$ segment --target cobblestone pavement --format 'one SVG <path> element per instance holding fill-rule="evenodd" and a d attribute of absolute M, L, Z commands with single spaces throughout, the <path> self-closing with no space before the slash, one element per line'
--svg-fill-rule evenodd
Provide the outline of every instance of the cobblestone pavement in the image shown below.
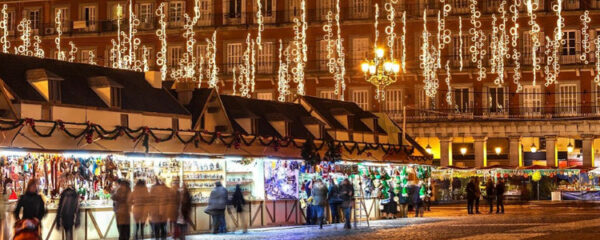
<path fill-rule="evenodd" d="M 259 229 L 251 229 L 248 234 L 232 233 L 217 235 L 208 234 L 192 236 L 188 238 L 193 240 L 208 239 L 224 240 L 235 239 L 245 240 L 264 239 L 287 239 L 291 240 L 302 239 L 366 239 L 370 240 L 383 239 L 483 239 L 487 240 L 520 239 L 542 240 L 551 239 L 566 239 L 570 240 L 589 239 L 600 239 L 600 203 L 578 203 L 574 202 L 564 203 L 539 202 L 523 205 L 511 205 L 506 207 L 506 214 L 488 214 L 483 205 L 480 209 L 484 214 L 468 216 L 465 209 L 460 205 L 442 206 L 432 206 L 432 212 L 426 212 L 425 218 L 415 218 L 371 221 L 368 228 L 365 222 L 360 222 L 358 228 L 350 230 L 344 230 L 342 225 L 326 225 L 323 230 L 313 226 L 276 227 Z"/>

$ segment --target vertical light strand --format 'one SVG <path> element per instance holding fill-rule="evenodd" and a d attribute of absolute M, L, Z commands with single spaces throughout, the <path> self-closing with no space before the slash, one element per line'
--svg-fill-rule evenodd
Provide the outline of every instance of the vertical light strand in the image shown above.
<path fill-rule="evenodd" d="M 183 27 L 184 30 L 182 35 L 185 40 L 186 38 L 186 51 L 183 55 L 178 65 L 178 68 L 171 73 L 172 78 L 176 81 L 188 81 L 197 82 L 196 74 L 196 65 L 197 61 L 196 56 L 194 52 L 196 42 L 194 28 L 200 18 L 200 0 L 195 0 L 194 13 L 193 17 L 190 17 L 186 12 L 184 15 L 185 23 Z M 198 82 L 196 86 L 200 87 L 201 83 Z"/>
<path fill-rule="evenodd" d="M 34 36 L 33 48 L 33 52 L 34 56 L 38 57 L 39 58 L 43 58 L 45 57 L 45 53 L 43 49 L 41 47 L 42 40 L 41 40 L 40 36 L 36 36 L 38 35 Z"/>
<path fill-rule="evenodd" d="M 294 57 L 294 62 L 295 66 L 292 68 L 293 80 L 297 85 L 297 95 L 305 95 L 305 90 L 304 79 L 305 65 L 307 61 L 307 55 L 306 32 L 307 28 L 306 15 L 306 0 L 301 0 L 301 14 L 300 19 L 294 17 L 294 22 L 295 24 L 293 28 L 294 30 L 294 49 L 292 50 L 292 54 Z"/>
<path fill-rule="evenodd" d="M 148 48 L 146 46 L 142 46 L 142 67 L 144 72 L 148 72 L 150 70 L 148 61 L 150 52 Z"/>
<path fill-rule="evenodd" d="M 406 41 L 405 43 L 406 37 L 406 11 L 403 11 L 402 20 L 403 24 L 401 40 L 402 46 L 402 57 L 401 61 L 402 71 L 405 72 L 406 72 Z"/>
<path fill-rule="evenodd" d="M 447 86 L 446 101 L 448 105 L 449 106 L 453 106 L 452 98 L 451 81 L 451 75 L 449 63 L 449 60 L 447 60 L 445 66 L 446 73 L 446 77 L 445 81 Z"/>
<path fill-rule="evenodd" d="M 88 64 L 92 65 L 96 65 L 97 64 L 95 59 L 96 57 L 94 51 L 89 51 L 88 62 Z"/>
<path fill-rule="evenodd" d="M 66 59 L 65 52 L 61 50 L 61 37 L 63 33 L 62 28 L 62 20 L 61 22 L 62 15 L 62 11 L 61 11 L 57 9 L 55 19 L 56 32 L 57 34 L 55 38 L 56 49 L 57 53 L 57 59 L 61 61 L 65 61 Z"/>
<path fill-rule="evenodd" d="M 336 0 L 336 11 L 335 18 L 337 30 L 336 46 L 337 54 L 337 71 L 334 76 L 336 82 L 335 87 L 336 94 L 339 100 L 344 100 L 344 95 L 346 87 L 345 78 L 346 71 L 345 62 L 345 50 L 343 46 L 343 40 L 341 34 L 341 30 L 340 17 L 341 13 L 340 6 L 340 0 Z"/>
<path fill-rule="evenodd" d="M 236 70 L 237 70 L 236 66 L 233 66 L 232 71 L 232 95 L 237 95 L 237 83 Z"/>
<path fill-rule="evenodd" d="M 217 48 L 216 49 L 217 39 L 217 31 L 215 30 L 212 35 L 211 39 L 209 41 L 207 38 L 207 48 L 208 68 L 207 72 L 208 80 L 208 84 L 209 88 L 213 88 L 217 90 L 218 90 L 218 81 L 219 83 L 218 73 L 219 69 L 216 62 Z"/>
<path fill-rule="evenodd" d="M 580 20 L 581 20 L 583 26 L 581 31 L 582 35 L 582 43 L 581 43 L 583 50 L 582 54 L 581 52 L 580 60 L 587 64 L 590 62 L 587 58 L 591 51 L 591 47 L 589 29 L 589 24 L 591 21 L 591 19 L 589 15 L 589 10 L 586 10 L 582 16 L 580 16 Z"/>
<path fill-rule="evenodd" d="M 166 14 L 165 12 L 167 8 L 167 4 L 164 2 L 162 2 L 156 11 L 156 14 L 159 18 L 158 22 L 160 27 L 156 32 L 161 45 L 160 51 L 157 51 L 157 64 L 160 68 L 162 80 L 166 80 L 167 76 L 168 69 L 167 64 L 167 43 L 166 24 L 167 26 L 166 18 Z"/>
<path fill-rule="evenodd" d="M 71 62 L 75 62 L 76 58 L 76 56 L 78 49 L 75 44 L 71 41 L 70 40 L 69 44 L 71 48 L 70 48 L 68 61 Z"/>
<path fill-rule="evenodd" d="M 379 6 L 376 2 L 375 4 L 375 9 L 374 26 L 374 49 L 377 49 L 378 47 L 378 43 L 379 33 L 378 26 L 379 10 Z"/>
<path fill-rule="evenodd" d="M 22 42 L 22 44 L 16 47 L 15 48 L 15 54 L 28 56 L 32 56 L 33 54 L 34 53 L 30 50 L 31 44 L 31 21 L 25 18 L 23 18 L 17 27 L 17 31 L 21 33 L 21 34 L 20 38 Z"/>
<path fill-rule="evenodd" d="M 0 43 L 2 46 L 2 52 L 5 53 L 9 53 L 10 46 L 10 42 L 8 39 L 8 19 L 7 4 L 3 4 L 3 6 L 0 12 L 1 17 L 0 24 L 1 34 L 0 39 Z"/>
<path fill-rule="evenodd" d="M 390 25 L 385 27 L 385 32 L 387 35 L 387 41 L 388 39 L 387 46 L 388 46 L 391 60 L 394 61 L 395 57 L 394 53 L 395 39 L 396 41 L 395 24 L 396 12 L 394 7 L 392 3 L 389 2 L 385 3 L 384 8 L 386 10 L 387 14 L 387 20 L 389 21 Z"/>
<path fill-rule="evenodd" d="M 286 63 L 284 62 L 283 49 L 283 44 L 282 39 L 279 39 L 279 44 L 278 59 L 279 63 L 278 76 L 278 101 L 283 102 L 285 102 L 287 97 L 290 93 L 289 92 L 289 87 L 290 89 L 288 78 L 287 79 L 288 73 L 288 67 Z"/>
<path fill-rule="evenodd" d="M 594 80 L 597 86 L 600 86 L 600 35 L 598 35 L 594 41 L 595 47 L 595 73 Z"/>
<path fill-rule="evenodd" d="M 262 33 L 264 30 L 264 17 L 262 11 L 262 0 L 256 0 L 257 5 L 256 20 L 258 25 L 258 29 L 256 39 L 256 44 L 258 48 L 259 51 L 262 51 Z"/>
<path fill-rule="evenodd" d="M 510 7 L 510 10 L 512 14 L 512 18 L 511 18 L 513 26 L 510 29 L 511 39 L 512 55 L 513 65 L 514 63 L 513 72 L 513 82 L 516 86 L 516 92 L 519 93 L 523 88 L 520 82 L 522 76 L 520 68 L 520 62 L 521 54 L 518 47 L 519 33 L 518 29 L 519 27 L 518 21 L 519 17 L 519 8 L 521 4 L 521 0 L 514 0 Z"/>
<path fill-rule="evenodd" d="M 536 11 L 538 7 L 537 3 L 535 3 L 531 0 L 526 0 L 526 6 L 527 12 L 529 19 L 528 23 L 531 27 L 530 36 L 532 44 L 531 48 L 532 52 L 532 70 L 533 74 L 532 79 L 532 85 L 535 86 L 536 84 L 537 72 L 541 68 L 539 64 L 541 60 L 537 56 L 537 50 L 541 47 L 541 43 L 539 38 L 540 28 L 536 21 L 536 14 L 533 12 Z"/>
<path fill-rule="evenodd" d="M 462 27 L 462 18 L 463 17 L 459 16 L 459 71 L 462 71 L 463 69 L 463 44 Z"/>

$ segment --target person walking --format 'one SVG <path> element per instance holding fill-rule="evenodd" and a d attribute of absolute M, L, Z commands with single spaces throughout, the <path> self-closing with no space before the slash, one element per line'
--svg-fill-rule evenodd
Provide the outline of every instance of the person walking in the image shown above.
<path fill-rule="evenodd" d="M 20 239 L 41 239 L 41 220 L 47 214 L 43 199 L 38 193 L 38 183 L 36 179 L 31 179 L 28 183 L 24 194 L 19 197 L 16 207 L 13 213 L 16 221 L 15 228 L 19 228 L 19 230 L 15 230 L 14 237 L 15 240 Z M 33 224 L 36 226 L 35 230 L 25 230 L 28 223 Z"/>
<path fill-rule="evenodd" d="M 340 221 L 339 210 L 340 206 L 343 201 L 340 197 L 339 186 L 335 184 L 334 180 L 331 177 L 329 180 L 328 197 L 329 207 L 330 205 L 331 219 L 332 223 L 339 223 Z"/>
<path fill-rule="evenodd" d="M 226 189 L 222 185 L 220 181 L 216 181 L 215 184 L 215 188 L 211 191 L 208 202 L 208 205 L 205 211 L 207 214 L 211 215 L 213 223 L 213 234 L 226 233 L 225 211 L 228 199 L 228 193 Z"/>
<path fill-rule="evenodd" d="M 495 195 L 494 194 L 494 184 L 492 180 L 492 178 L 489 178 L 486 184 L 486 198 L 488 202 L 489 206 L 489 212 L 487 213 L 491 214 L 493 211 L 493 203 Z"/>
<path fill-rule="evenodd" d="M 312 195 L 313 199 L 312 203 L 314 211 L 314 214 L 317 219 L 317 223 L 319 224 L 319 228 L 321 229 L 323 228 L 324 218 L 325 206 L 327 206 L 327 198 L 328 192 L 327 188 L 321 179 L 317 179 L 315 183 L 313 183 L 312 191 Z"/>
<path fill-rule="evenodd" d="M 192 205 L 192 198 L 190 193 L 188 189 L 183 185 L 177 192 L 177 204 L 175 224 L 175 229 L 173 238 L 178 239 L 185 240 L 188 228 L 188 224 L 192 223 L 191 217 Z"/>
<path fill-rule="evenodd" d="M 403 194 L 401 189 L 401 191 L 402 192 L 398 193 L 398 197 L 400 208 L 399 206 L 400 212 L 400 217 L 403 218 L 407 218 L 408 216 L 408 212 L 409 198 L 408 194 L 406 195 Z"/>
<path fill-rule="evenodd" d="M 248 223 L 247 219 L 246 218 L 246 214 L 244 214 L 244 206 L 246 205 L 246 201 L 243 195 L 241 188 L 239 184 L 237 184 L 235 190 L 232 197 L 232 201 L 231 202 L 234 207 L 236 211 L 240 221 L 243 229 L 243 233 L 247 233 Z"/>
<path fill-rule="evenodd" d="M 55 222 L 57 229 L 64 228 L 64 239 L 69 240 L 73 240 L 73 227 L 79 226 L 80 219 L 79 216 L 79 196 L 77 192 L 74 188 L 72 184 L 68 184 L 68 188 L 64 189 L 60 196 Z"/>
<path fill-rule="evenodd" d="M 427 211 L 431 211 L 431 206 L 433 195 L 433 184 L 428 184 L 427 189 L 426 195 L 424 201 L 424 210 Z"/>
<path fill-rule="evenodd" d="M 479 210 L 479 205 L 481 196 L 480 181 L 478 176 L 476 176 L 475 179 L 474 183 L 475 191 L 475 197 L 474 201 L 475 205 L 475 213 L 477 214 L 481 214 L 481 212 Z"/>
<path fill-rule="evenodd" d="M 145 180 L 139 179 L 134 187 L 133 191 L 129 197 L 129 203 L 132 207 L 132 211 L 133 217 L 135 222 L 134 239 L 144 239 L 144 232 L 145 224 L 149 214 L 148 212 L 150 208 L 150 194 L 148 191 Z"/>
<path fill-rule="evenodd" d="M 343 201 L 341 205 L 341 206 L 343 210 L 345 222 L 344 228 L 347 229 L 351 229 L 351 210 L 354 204 L 354 187 L 350 181 L 347 178 L 342 181 L 342 183 L 340 187 L 340 197 Z"/>
<path fill-rule="evenodd" d="M 169 201 L 168 188 L 164 184 L 162 180 L 157 178 L 155 183 L 150 189 L 150 195 L 151 201 L 149 213 L 151 220 L 153 236 L 154 239 L 166 239 L 167 235 L 166 228 L 166 222 L 167 218 L 166 213 L 166 202 Z"/>
<path fill-rule="evenodd" d="M 421 187 L 420 184 L 415 184 L 411 186 L 411 197 L 412 203 L 415 209 L 415 217 L 423 217 L 423 197 L 422 199 L 420 195 L 420 191 Z"/>
<path fill-rule="evenodd" d="M 504 202 L 503 204 L 505 188 L 504 181 L 503 179 L 500 179 L 497 184 L 496 187 L 496 212 L 497 214 L 500 213 L 504 214 Z"/>
<path fill-rule="evenodd" d="M 130 237 L 130 206 L 128 201 L 131 190 L 130 190 L 128 182 L 125 180 L 118 180 L 118 187 L 114 193 L 111 198 L 113 201 L 113 209 L 115 213 L 116 222 L 119 235 L 119 240 L 128 240 Z"/>
<path fill-rule="evenodd" d="M 475 182 L 473 178 L 472 177 L 466 187 L 467 197 L 467 206 L 468 214 L 473 214 L 473 206 L 476 194 L 475 191 Z"/>

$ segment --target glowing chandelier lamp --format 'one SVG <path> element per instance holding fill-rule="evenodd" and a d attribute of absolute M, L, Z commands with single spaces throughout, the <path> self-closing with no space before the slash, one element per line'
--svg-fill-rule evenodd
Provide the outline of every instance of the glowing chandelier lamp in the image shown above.
<path fill-rule="evenodd" d="M 569 142 L 568 146 L 567 144 L 567 149 L 568 153 L 569 153 L 573 152 L 574 148 L 574 147 L 570 141 Z"/>
<path fill-rule="evenodd" d="M 532 142 L 531 148 L 530 146 L 530 151 L 533 153 L 537 152 L 537 147 L 534 142 L 533 144 Z"/>
<path fill-rule="evenodd" d="M 393 83 L 397 81 L 397 77 L 401 69 L 401 65 L 397 62 L 393 60 L 385 58 L 385 50 L 382 48 L 375 48 L 375 56 L 373 60 L 368 60 L 364 61 L 361 65 L 361 69 L 364 75 L 366 81 L 372 84 L 377 88 L 376 93 L 376 98 L 379 102 L 385 100 L 385 88 Z"/>

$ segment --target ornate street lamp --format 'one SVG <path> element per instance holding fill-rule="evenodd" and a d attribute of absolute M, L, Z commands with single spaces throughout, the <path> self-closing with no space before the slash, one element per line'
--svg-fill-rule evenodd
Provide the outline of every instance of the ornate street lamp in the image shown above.
<path fill-rule="evenodd" d="M 377 88 L 376 93 L 376 99 L 380 102 L 385 100 L 385 88 L 391 84 L 397 81 L 397 77 L 400 72 L 401 67 L 399 63 L 392 59 L 385 59 L 385 52 L 383 48 L 375 48 L 375 56 L 373 60 L 365 60 L 361 65 L 361 69 L 364 74 L 365 80 L 373 85 Z"/>

